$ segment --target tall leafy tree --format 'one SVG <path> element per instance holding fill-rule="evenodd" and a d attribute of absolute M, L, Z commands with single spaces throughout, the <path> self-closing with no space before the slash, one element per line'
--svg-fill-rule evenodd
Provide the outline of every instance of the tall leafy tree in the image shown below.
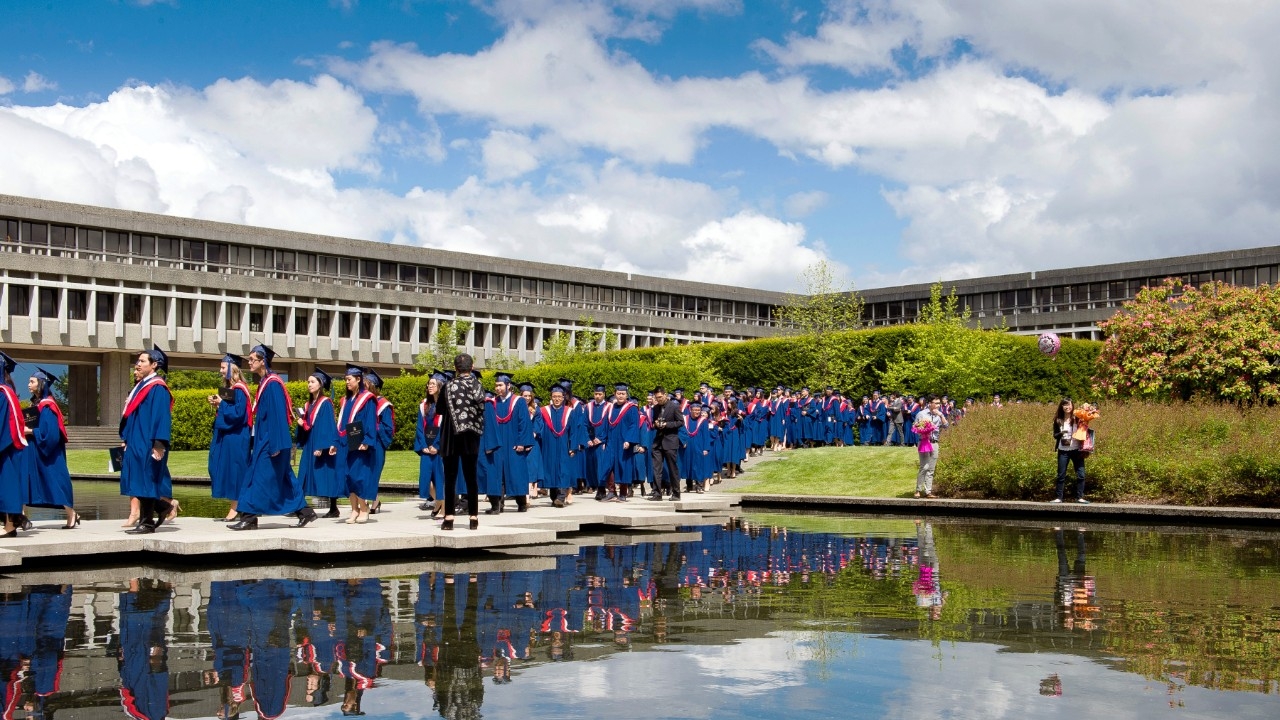
<path fill-rule="evenodd" d="M 814 360 L 813 372 L 809 380 L 810 384 L 846 384 L 866 369 L 862 364 L 841 351 L 838 334 L 844 331 L 860 329 L 863 324 L 864 301 L 851 284 L 842 285 L 833 266 L 824 260 L 808 267 L 802 274 L 803 294 L 789 296 L 789 301 L 775 309 L 775 317 L 785 333 L 798 335 L 803 338 Z"/>
<path fill-rule="evenodd" d="M 968 306 L 961 306 L 955 290 L 944 296 L 942 282 L 931 286 L 929 301 L 921 308 L 916 324 L 924 331 L 914 334 L 910 344 L 901 346 L 881 374 L 881 383 L 885 390 L 956 396 L 983 395 L 988 388 L 989 380 L 996 363 L 995 344 L 989 342 L 985 331 L 970 328 L 970 312 Z"/>

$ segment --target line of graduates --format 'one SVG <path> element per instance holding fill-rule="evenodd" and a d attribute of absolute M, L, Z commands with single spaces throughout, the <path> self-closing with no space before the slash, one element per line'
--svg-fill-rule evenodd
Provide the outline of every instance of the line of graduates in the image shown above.
<path fill-rule="evenodd" d="M 373 370 L 349 364 L 344 380 L 346 391 L 336 409 L 330 395 L 334 379 L 319 367 L 307 377 L 308 401 L 296 409 L 278 376 L 268 368 L 273 351 L 260 345 L 250 355 L 248 363 L 260 377 L 257 390 L 252 394 L 241 373 L 243 358 L 227 354 L 220 363 L 227 387 L 207 399 L 216 409 L 208 466 L 213 497 L 231 501 L 230 513 L 225 519 L 233 530 L 254 529 L 261 515 L 293 515 L 301 528 L 317 517 L 304 498 L 308 496 L 328 499 L 326 518 L 340 518 L 338 498 L 349 497 L 351 510 L 344 522 L 364 524 L 379 508 L 378 485 L 395 430 L 393 406 L 381 396 L 382 380 Z M 296 476 L 291 464 L 294 447 L 300 452 Z"/>
<path fill-rule="evenodd" d="M 59 379 L 44 368 L 37 368 L 28 381 L 29 403 L 25 408 L 21 405 L 12 376 L 18 364 L 10 356 L 0 351 L 0 512 L 4 516 L 3 537 L 16 537 L 19 530 L 32 530 L 34 526 L 24 512 L 27 507 L 64 509 L 67 519 L 62 529 L 74 529 L 80 525 L 80 517 L 74 509 L 74 496 L 66 458 L 66 424 L 61 410 L 53 396 L 54 385 Z"/>
<path fill-rule="evenodd" d="M 686 490 L 700 492 L 723 476 L 734 477 L 749 456 L 761 454 L 770 439 L 764 400 L 751 394 L 738 398 L 730 386 L 722 396 L 713 395 L 707 386 L 692 400 L 684 400 L 681 389 L 673 400 L 680 407 L 678 477 L 666 478 L 659 459 L 653 457 L 658 431 L 654 418 L 661 402 L 653 391 L 643 400 L 632 396 L 628 385 L 595 386 L 590 401 L 574 396 L 570 379 L 562 378 L 548 389 L 549 403 L 540 403 L 531 384 L 515 382 L 510 374 L 500 373 L 495 378 L 495 390 L 485 403 L 482 449 L 478 465 L 480 492 L 489 498 L 489 515 L 506 511 L 505 499 L 514 499 L 517 512 L 527 511 L 529 494 L 546 495 L 554 508 L 572 504 L 575 494 L 592 493 L 597 501 L 623 502 L 641 492 L 652 499 L 679 498 L 682 479 Z M 449 381 L 448 373 L 436 372 L 428 379 L 427 396 L 419 405 L 413 450 L 420 456 L 419 492 L 437 517 L 442 513 L 443 464 L 439 454 L 439 418 L 436 409 L 441 388 Z"/>

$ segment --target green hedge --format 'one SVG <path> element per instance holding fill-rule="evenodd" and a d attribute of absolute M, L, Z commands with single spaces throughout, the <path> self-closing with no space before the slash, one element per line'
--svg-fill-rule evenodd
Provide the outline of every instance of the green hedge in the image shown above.
<path fill-rule="evenodd" d="M 719 385 L 772 387 L 779 384 L 797 388 L 806 385 L 818 387 L 830 384 L 860 397 L 880 388 L 880 376 L 901 350 L 907 354 L 921 341 L 922 329 L 914 324 L 895 327 L 837 333 L 825 340 L 834 346 L 839 361 L 830 377 L 820 377 L 815 369 L 813 340 L 805 337 L 790 336 L 731 343 L 721 343 L 614 351 L 583 356 L 579 364 L 632 362 L 681 365 L 696 371 L 700 379 Z M 985 342 L 993 344 L 999 361 L 979 394 L 985 398 L 998 393 L 1006 398 L 1049 402 L 1065 396 L 1084 398 L 1091 396 L 1091 385 L 1102 342 L 1063 339 L 1060 354 L 1050 359 L 1039 352 L 1035 337 L 1000 332 L 975 330 Z"/>

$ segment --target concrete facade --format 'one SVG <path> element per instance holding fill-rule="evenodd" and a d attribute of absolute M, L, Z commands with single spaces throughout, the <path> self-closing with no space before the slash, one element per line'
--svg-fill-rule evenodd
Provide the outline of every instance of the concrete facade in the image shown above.
<path fill-rule="evenodd" d="M 72 424 L 114 423 L 131 385 L 129 367 L 133 354 L 156 343 L 169 352 L 173 368 L 216 368 L 216 359 L 226 352 L 242 354 L 263 341 L 279 353 L 277 369 L 291 377 L 305 376 L 316 363 L 338 369 L 348 361 L 394 371 L 410 366 L 445 321 L 468 320 L 473 325 L 461 347 L 483 361 L 502 351 L 528 363 L 537 361 L 545 341 L 558 333 L 584 329 L 581 318 L 592 317 L 595 329 L 614 332 L 623 348 L 749 339 L 774 334 L 774 308 L 788 299 L 781 293 L 569 267 L 0 195 L 0 342 L 17 360 L 99 368 L 96 381 L 90 371 L 71 372 L 71 397 L 102 398 L 92 410 L 87 400 L 73 408 Z"/>

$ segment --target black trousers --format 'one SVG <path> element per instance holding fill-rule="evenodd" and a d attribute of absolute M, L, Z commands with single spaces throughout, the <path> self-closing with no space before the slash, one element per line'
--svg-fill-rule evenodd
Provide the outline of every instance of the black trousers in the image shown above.
<path fill-rule="evenodd" d="M 679 474 L 677 458 L 678 450 L 673 448 L 669 449 L 662 448 L 660 444 L 655 443 L 651 449 L 652 459 L 654 493 L 661 493 L 665 481 L 666 487 L 674 494 L 679 494 Z M 664 478 L 664 465 L 666 470 Z"/>
<path fill-rule="evenodd" d="M 469 516 L 478 516 L 477 453 L 448 456 L 444 457 L 444 489 L 445 493 L 444 502 L 444 511 L 447 516 L 452 516 L 457 502 L 456 483 L 460 465 L 466 487 L 466 497 Z"/>

